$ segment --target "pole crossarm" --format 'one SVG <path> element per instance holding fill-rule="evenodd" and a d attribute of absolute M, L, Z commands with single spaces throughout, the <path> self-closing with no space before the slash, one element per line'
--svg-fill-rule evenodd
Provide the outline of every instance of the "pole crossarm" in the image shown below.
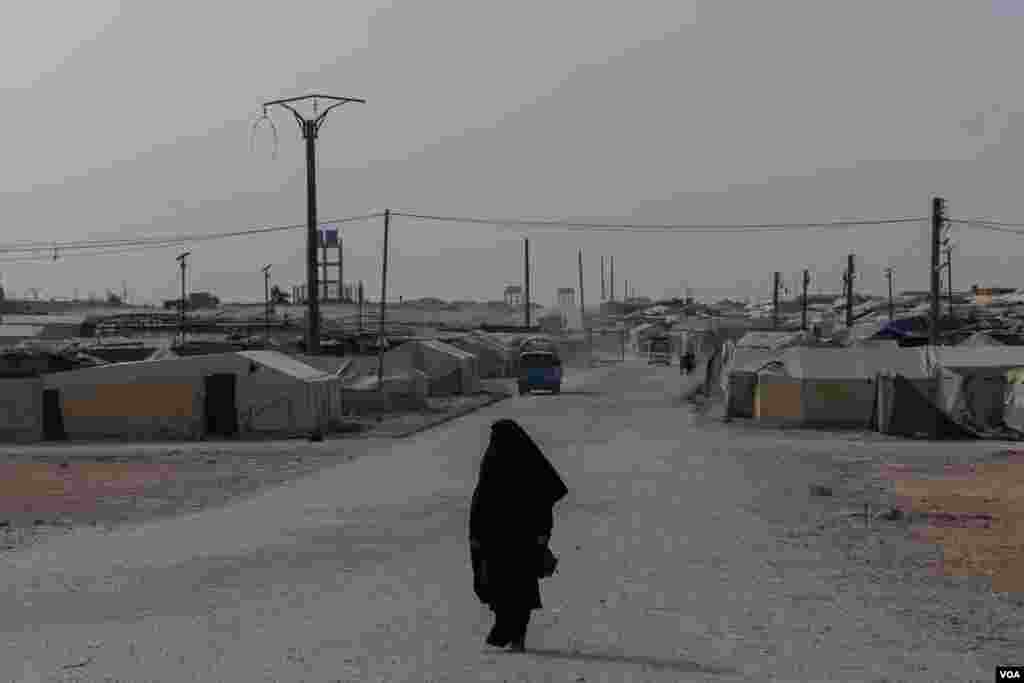
<path fill-rule="evenodd" d="M 366 103 L 366 100 L 359 98 L 338 97 L 318 94 L 298 97 L 281 99 L 267 102 L 263 105 L 265 109 L 271 106 L 281 106 L 292 113 L 300 127 L 305 131 L 307 125 L 310 126 L 312 134 L 316 135 L 323 124 L 328 113 L 333 109 L 347 103 Z M 311 100 L 323 99 L 334 102 L 313 119 L 305 118 L 295 107 L 291 106 L 292 102 Z"/>

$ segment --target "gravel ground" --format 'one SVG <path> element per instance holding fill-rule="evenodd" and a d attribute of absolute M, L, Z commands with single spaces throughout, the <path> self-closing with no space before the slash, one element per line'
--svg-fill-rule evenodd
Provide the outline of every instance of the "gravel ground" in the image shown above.
<path fill-rule="evenodd" d="M 765 428 L 741 419 L 722 424 L 720 404 L 694 406 L 701 429 L 729 437 L 734 455 L 740 459 L 749 479 L 765 482 L 749 508 L 776 528 L 781 544 L 814 552 L 838 569 L 836 589 L 857 591 L 866 602 L 903 616 L 916 631 L 932 633 L 943 648 L 973 655 L 991 667 L 1019 662 L 1024 646 L 1024 593 L 1019 580 L 1009 590 L 1005 584 L 994 591 L 992 565 L 1017 578 L 1024 575 L 1019 531 L 1024 492 L 993 485 L 986 505 L 977 506 L 966 491 L 978 485 L 973 473 L 988 467 L 1024 466 L 1008 449 L 1020 447 L 1009 443 L 940 443 L 900 439 L 871 432 Z M 1001 517 L 1014 535 L 979 546 L 986 532 L 969 529 L 980 516 L 986 528 Z M 922 491 L 953 490 L 953 495 L 931 501 L 901 494 L 898 482 L 910 482 Z M 989 570 L 978 569 L 980 555 L 993 551 L 997 561 L 988 560 Z M 958 567 L 951 566 L 951 557 L 958 556 Z"/>
<path fill-rule="evenodd" d="M 106 530 L 221 506 L 354 459 L 346 453 L 345 441 L 354 438 L 402 438 L 511 396 L 507 379 L 487 382 L 488 393 L 469 396 L 437 397 L 429 399 L 429 410 L 417 414 L 396 413 L 351 420 L 353 432 L 328 438 L 339 446 L 328 450 L 307 448 L 304 440 L 283 441 L 273 445 L 261 442 L 195 443 L 152 445 L 135 448 L 118 443 L 108 447 L 92 444 L 23 447 L 0 453 L 0 477 L 7 489 L 0 492 L 0 553 L 25 548 L 51 536 L 71 533 L 85 526 Z"/>

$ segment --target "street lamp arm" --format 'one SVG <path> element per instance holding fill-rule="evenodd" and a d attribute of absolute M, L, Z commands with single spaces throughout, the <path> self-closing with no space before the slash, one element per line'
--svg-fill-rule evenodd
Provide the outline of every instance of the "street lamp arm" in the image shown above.
<path fill-rule="evenodd" d="M 304 126 L 306 121 L 299 111 L 298 111 L 284 101 L 278 101 L 274 102 L 269 102 L 264 105 L 264 107 L 275 105 L 281 106 L 291 112 L 299 125 L 301 130 Z"/>
<path fill-rule="evenodd" d="M 295 102 L 310 99 L 320 99 L 329 100 L 337 102 L 354 102 L 365 103 L 365 100 L 357 98 L 340 97 L 320 94 L 311 94 L 307 95 L 288 98 L 284 98 L 272 101 L 266 103 L 265 106 Z"/>
<path fill-rule="evenodd" d="M 340 98 L 343 100 L 334 103 L 325 109 L 315 120 L 314 126 L 318 133 L 323 124 L 328 113 L 333 109 L 350 102 L 366 103 L 365 101 L 356 99 L 346 98 Z"/>

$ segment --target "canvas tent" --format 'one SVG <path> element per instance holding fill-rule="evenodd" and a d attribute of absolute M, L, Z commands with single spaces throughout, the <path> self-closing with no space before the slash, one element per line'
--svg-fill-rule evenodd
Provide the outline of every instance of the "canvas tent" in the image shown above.
<path fill-rule="evenodd" d="M 836 349 L 804 348 L 785 349 L 776 360 L 758 371 L 753 414 L 760 420 L 791 425 L 869 428 L 876 422 L 876 380 L 880 372 L 893 372 L 916 381 L 925 381 L 928 377 L 925 359 L 921 351 L 912 349 L 838 348 Z"/>
<path fill-rule="evenodd" d="M 776 351 L 795 346 L 804 339 L 804 334 L 799 332 L 757 331 L 751 331 L 743 335 L 736 343 L 736 349 L 758 349 Z"/>
<path fill-rule="evenodd" d="M 66 433 L 70 439 L 116 438 L 137 440 L 194 438 L 254 434 L 297 435 L 325 431 L 344 414 L 340 380 L 278 352 L 263 351 L 243 352 L 121 363 L 52 374 L 44 378 L 44 388 L 56 392 Z"/>
<path fill-rule="evenodd" d="M 478 361 L 480 376 L 488 378 L 499 377 L 506 377 L 510 375 L 512 365 L 510 355 L 507 350 L 497 343 L 475 335 L 460 335 L 443 341 L 464 351 L 475 355 Z"/>
<path fill-rule="evenodd" d="M 38 441 L 43 438 L 43 380 L 38 377 L 0 379 L 0 442 L 21 442 L 28 443 Z"/>
<path fill-rule="evenodd" d="M 999 346 L 1004 346 L 1005 344 L 990 335 L 983 332 L 976 332 L 965 339 L 958 344 L 957 347 L 973 348 Z"/>
<path fill-rule="evenodd" d="M 735 348 L 731 346 L 727 356 L 723 356 L 724 369 L 722 374 L 726 400 L 726 417 L 741 417 L 750 418 L 754 416 L 754 397 L 759 373 L 769 363 L 778 357 L 778 352 L 763 349 Z"/>
<path fill-rule="evenodd" d="M 1024 367 L 1024 348 L 1008 346 L 990 346 L 986 347 L 927 347 L 927 353 L 932 369 L 940 378 L 940 407 L 955 421 L 981 436 L 993 437 L 1010 436 L 1005 433 L 1008 426 L 1006 419 L 1008 398 L 1016 393 L 1016 388 L 1009 380 L 1017 376 L 1016 370 Z"/>
<path fill-rule="evenodd" d="M 476 356 L 446 343 L 435 340 L 418 340 L 407 342 L 384 354 L 384 366 L 386 373 L 391 369 L 406 371 L 413 369 L 423 371 L 429 378 L 431 395 L 473 394 L 480 391 L 480 378 Z"/>

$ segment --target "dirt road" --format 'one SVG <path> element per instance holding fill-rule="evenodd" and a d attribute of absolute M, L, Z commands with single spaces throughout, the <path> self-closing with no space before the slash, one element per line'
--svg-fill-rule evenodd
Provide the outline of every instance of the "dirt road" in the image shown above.
<path fill-rule="evenodd" d="M 928 584 L 919 568 L 862 570 L 878 549 L 865 539 L 853 556 L 827 524 L 842 501 L 812 498 L 805 485 L 836 473 L 828 458 L 853 458 L 873 444 L 840 439 L 805 440 L 736 432 L 700 424 L 681 397 L 689 381 L 677 371 L 630 361 L 581 374 L 558 395 L 518 397 L 405 440 L 362 440 L 345 443 L 352 460 L 223 508 L 101 534 L 85 530 L 2 558 L 7 588 L 0 603 L 0 680 L 245 681 L 686 681 L 690 680 L 879 681 L 991 681 L 993 661 L 1005 655 L 993 641 L 980 647 L 960 623 L 918 617 L 921 602 L 945 605 L 952 615 L 997 615 L 1000 599 L 938 579 Z M 491 651 L 482 644 L 490 616 L 472 596 L 466 537 L 467 506 L 489 422 L 499 416 L 516 418 L 536 436 L 569 483 L 572 494 L 557 508 L 553 549 L 561 558 L 560 573 L 543 583 L 545 610 L 534 614 L 525 655 Z"/>

